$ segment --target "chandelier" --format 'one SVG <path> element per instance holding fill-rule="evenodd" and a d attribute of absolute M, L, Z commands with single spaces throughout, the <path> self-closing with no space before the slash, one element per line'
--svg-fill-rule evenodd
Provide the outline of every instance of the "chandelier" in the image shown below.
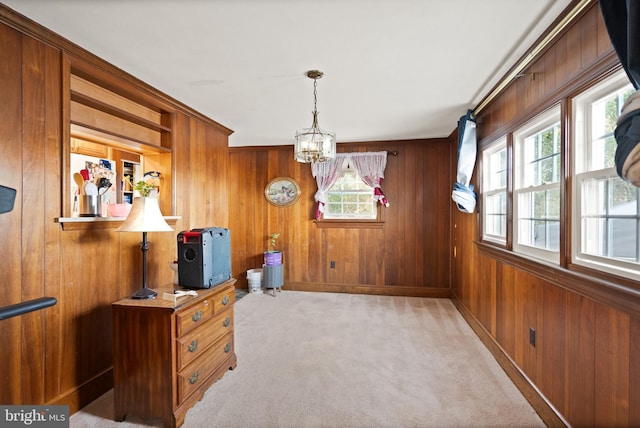
<path fill-rule="evenodd" d="M 314 99 L 313 122 L 311 128 L 307 128 L 297 131 L 295 137 L 294 156 L 296 161 L 304 163 L 315 162 L 321 162 L 335 158 L 336 152 L 336 140 L 335 133 L 324 131 L 318 127 L 317 113 L 317 80 L 323 76 L 323 72 L 316 70 L 309 70 L 306 76 L 314 80 Z"/>

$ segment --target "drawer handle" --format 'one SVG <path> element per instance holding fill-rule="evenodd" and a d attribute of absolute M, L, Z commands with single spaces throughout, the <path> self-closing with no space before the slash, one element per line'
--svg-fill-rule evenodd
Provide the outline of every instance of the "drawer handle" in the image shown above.
<path fill-rule="evenodd" d="M 229 326 L 231 321 L 229 317 L 228 317 L 222 322 L 224 323 L 222 323 L 224 327 L 228 327 Z"/>
<path fill-rule="evenodd" d="M 230 299 L 229 298 L 229 297 L 225 295 L 221 301 L 222 305 L 226 305 L 228 304 Z"/>
<path fill-rule="evenodd" d="M 198 346 L 198 340 L 196 339 L 195 341 L 194 339 L 188 347 L 188 351 L 190 352 L 194 352 L 197 350 Z"/>
<path fill-rule="evenodd" d="M 199 372 L 196 371 L 196 372 L 192 374 L 189 378 L 189 383 L 191 384 L 195 384 L 198 380 L 199 376 Z"/>
<path fill-rule="evenodd" d="M 224 348 L 224 353 L 229 353 L 231 349 L 231 344 L 229 343 L 227 343 Z"/>
<path fill-rule="evenodd" d="M 193 322 L 197 322 L 201 320 L 203 314 L 201 310 L 197 310 L 192 316 L 192 320 Z"/>

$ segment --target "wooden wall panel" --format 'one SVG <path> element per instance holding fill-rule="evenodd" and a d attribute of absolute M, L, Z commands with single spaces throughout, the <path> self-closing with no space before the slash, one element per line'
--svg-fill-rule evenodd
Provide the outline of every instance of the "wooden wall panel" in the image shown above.
<path fill-rule="evenodd" d="M 62 114 L 61 110 L 53 108 L 45 108 L 45 139 L 43 156 L 45 160 L 46 177 L 42 187 L 47 189 L 44 198 L 44 234 L 42 238 L 44 245 L 45 258 L 44 269 L 44 295 L 60 300 L 60 289 L 59 284 L 55 279 L 60 277 L 61 271 L 61 250 L 58 244 L 60 239 L 60 226 L 49 220 L 62 213 L 62 204 L 60 196 L 62 192 L 62 161 L 58 142 L 61 134 Z M 45 348 L 43 353 L 44 361 L 44 402 L 48 402 L 55 398 L 59 390 L 58 380 L 62 375 L 59 362 L 62 354 L 62 346 L 58 339 L 60 328 L 60 307 L 57 305 L 44 312 L 45 316 L 44 325 Z M 60 77 L 61 73 L 61 64 L 59 51 L 50 48 L 45 50 L 45 106 L 61 105 Z"/>
<path fill-rule="evenodd" d="M 113 223 L 58 224 L 55 219 L 62 215 L 63 170 L 68 164 L 63 157 L 68 150 L 68 94 L 70 71 L 68 55 L 73 55 L 73 65 L 81 70 L 100 70 L 112 91 L 122 84 L 128 94 L 136 93 L 150 106 L 161 105 L 172 119 L 168 125 L 174 133 L 167 139 L 174 152 L 147 156 L 147 167 L 162 167 L 168 190 L 175 188 L 175 198 L 163 199 L 162 213 L 183 216 L 176 224 L 175 233 L 149 233 L 149 285 L 167 284 L 174 278 L 168 263 L 176 257 L 176 235 L 180 229 L 207 226 L 228 227 L 227 192 L 228 135 L 231 131 L 175 102 L 83 51 L 10 13 L 0 5 L 0 49 L 3 55 L 0 70 L 0 97 L 4 106 L 0 129 L 0 184 L 18 190 L 13 211 L 0 215 L 0 226 L 7 244 L 0 248 L 3 278 L 0 307 L 45 296 L 57 298 L 56 306 L 0 322 L 0 404 L 67 404 L 74 411 L 94 400 L 112 387 L 112 336 L 111 303 L 134 292 L 142 285 L 140 234 L 115 232 Z M 73 53 L 60 50 L 56 42 L 72 49 Z"/>
<path fill-rule="evenodd" d="M 181 216 L 176 226 L 176 234 L 181 231 L 209 227 L 228 227 L 227 194 L 227 156 L 228 134 L 196 118 L 188 116 L 180 112 L 175 112 L 173 163 L 175 167 L 175 179 L 176 215 Z M 167 260 L 167 264 L 175 257 L 177 244 L 173 243 L 169 250 L 174 254 Z"/>
<path fill-rule="evenodd" d="M 517 314 L 515 308 L 515 270 L 510 266 L 502 263 L 498 263 L 497 270 L 496 309 L 496 323 L 495 338 L 500 345 L 508 355 L 515 355 L 516 330 L 515 330 Z"/>
<path fill-rule="evenodd" d="M 602 61 L 615 58 L 598 6 L 595 2 L 580 20 L 578 25 L 571 26 L 564 35 L 550 45 L 544 53 L 525 70 L 522 75 L 506 88 L 502 94 L 488 105 L 478 116 L 478 142 L 489 142 L 504 132 L 505 127 L 517 124 L 548 107 L 549 96 L 554 96 L 574 90 L 579 81 L 577 78 L 582 76 Z"/>
<path fill-rule="evenodd" d="M 568 293 L 566 337 L 572 339 L 567 341 L 565 406 L 563 410 L 568 420 L 576 426 L 594 426 L 594 418 L 595 410 L 591 404 L 595 402 L 595 351 L 595 302 L 572 293 Z"/>
<path fill-rule="evenodd" d="M 480 232 L 476 218 L 453 210 L 452 215 L 452 243 L 458 251 L 452 262 L 452 295 L 464 314 L 471 314 L 471 323 L 485 341 L 497 344 L 499 348 L 526 378 L 519 386 L 522 390 L 541 394 L 552 409 L 543 401 L 532 399 L 542 415 L 553 415 L 554 410 L 558 412 L 555 419 L 549 416 L 549 424 L 564 423 L 574 426 L 636 426 L 640 420 L 640 369 L 640 350 L 637 339 L 640 332 L 640 321 L 622 305 L 614 307 L 576 292 L 581 288 L 566 287 L 571 281 L 549 273 L 548 268 L 490 245 L 477 243 Z M 535 80 L 526 74 L 511 84 L 477 115 L 480 147 L 513 130 L 542 110 L 574 94 L 589 81 L 618 66 L 596 2 L 593 2 L 581 17 L 524 71 L 537 73 Z M 536 346 L 529 344 L 529 328 L 536 329 Z M 490 320 L 495 313 L 496 324 L 494 331 Z M 581 282 L 581 277 L 575 276 L 575 282 Z M 499 355 L 499 361 L 505 361 L 504 355 Z M 598 296 L 604 296 L 606 291 L 599 291 Z"/>
<path fill-rule="evenodd" d="M 541 286 L 541 297 L 538 323 L 539 327 L 536 336 L 538 384 L 542 393 L 557 407 L 561 409 L 565 408 L 565 386 L 566 378 L 565 373 L 566 367 L 565 363 L 567 340 L 566 326 L 567 308 L 567 294 L 564 290 L 544 281 Z"/>
<path fill-rule="evenodd" d="M 632 318 L 630 321 L 630 337 L 629 380 L 630 389 L 629 396 L 629 407 L 630 411 L 629 418 L 629 426 L 640 426 L 640 406 L 636 405 L 636 403 L 640 403 L 640 339 L 640 319 Z"/>
<path fill-rule="evenodd" d="M 278 243 L 285 257 L 285 288 L 379 293 L 424 294 L 435 288 L 440 296 L 448 295 L 449 279 L 449 221 L 451 178 L 449 166 L 450 141 L 445 139 L 419 141 L 339 144 L 338 151 L 365 151 L 398 150 L 400 156 L 389 156 L 383 186 L 391 205 L 383 210 L 384 225 L 382 229 L 317 228 L 314 221 L 315 211 L 314 195 L 317 187 L 309 165 L 294 162 L 292 147 L 251 148 L 229 149 L 229 160 L 229 212 L 238 213 L 231 218 L 234 275 L 240 279 L 239 286 L 246 286 L 245 272 L 249 269 L 260 267 L 262 263 L 262 252 L 267 249 L 267 237 L 274 232 L 282 233 Z M 264 188 L 268 181 L 279 176 L 291 176 L 301 185 L 302 198 L 292 207 L 281 208 L 270 205 L 263 196 Z M 330 261 L 336 261 L 336 268 L 330 268 Z"/>
<path fill-rule="evenodd" d="M 22 58 L 20 33 L 4 25 L 0 25 L 0 50 L 3 54 L 3 64 L 0 68 L 0 97 L 3 101 L 3 116 L 0 122 L 0 141 L 3 147 L 3 153 L 0 157 L 0 185 L 17 189 L 16 202 L 12 212 L 0 214 L 0 225 L 6 245 L 0 246 L 0 258 L 3 262 L 2 266 L 2 293 L 0 293 L 0 305 L 7 305 L 21 301 L 22 252 L 16 250 L 16 243 L 20 243 L 22 232 L 21 227 L 22 205 L 19 201 L 22 197 L 22 159 L 21 128 L 22 124 L 21 71 Z M 2 342 L 0 349 L 0 388 L 0 402 L 5 403 L 19 402 L 22 394 L 21 380 L 22 375 L 20 346 L 21 322 L 20 318 L 13 318 L 0 322 L 0 335 Z"/>
<path fill-rule="evenodd" d="M 611 308 L 596 304 L 595 351 L 595 386 L 596 393 L 594 406 L 595 412 L 594 421 L 596 426 L 629 426 L 629 382 L 630 374 L 629 370 L 630 346 L 630 317 Z"/>
<path fill-rule="evenodd" d="M 29 264 L 37 268 L 24 270 L 22 276 L 22 299 L 29 300 L 42 296 L 44 289 L 44 249 L 42 243 L 42 237 L 44 233 L 44 200 L 46 187 L 44 149 L 44 125 L 45 121 L 44 84 L 45 67 L 44 60 L 45 46 L 26 36 L 22 45 L 23 83 L 23 105 L 22 119 L 23 139 L 22 143 L 23 151 L 22 158 L 23 180 L 21 205 L 34 208 L 23 211 L 23 223 L 31 226 L 24 229 L 20 246 L 23 266 Z M 23 388 L 21 399 L 25 402 L 42 402 L 44 394 L 43 386 L 44 372 L 42 358 L 27 358 L 23 364 L 22 381 Z M 31 340 L 22 340 L 22 354 L 27 355 L 34 350 L 34 343 L 38 344 L 37 348 L 42 349 L 44 339 L 43 324 L 44 314 L 40 311 L 22 317 L 22 336 Z"/>

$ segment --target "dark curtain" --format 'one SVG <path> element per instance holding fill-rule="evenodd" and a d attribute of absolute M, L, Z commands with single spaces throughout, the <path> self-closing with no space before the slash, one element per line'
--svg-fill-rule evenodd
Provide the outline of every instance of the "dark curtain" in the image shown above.
<path fill-rule="evenodd" d="M 640 86 L 640 0 L 598 0 L 609 36 L 622 65 L 635 89 L 638 90 Z M 618 121 L 615 133 L 617 144 L 615 159 L 616 171 L 620 177 L 636 186 L 640 186 L 640 124 L 640 92 L 636 91 L 625 103 Z"/>
<path fill-rule="evenodd" d="M 611 41 L 626 72 L 635 88 L 639 90 L 640 84 L 640 1 L 636 0 L 600 0 L 599 3 Z"/>

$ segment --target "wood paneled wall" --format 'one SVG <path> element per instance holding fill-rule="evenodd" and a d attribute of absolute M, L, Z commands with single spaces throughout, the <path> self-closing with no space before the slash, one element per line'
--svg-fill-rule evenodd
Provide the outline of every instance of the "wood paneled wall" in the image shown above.
<path fill-rule="evenodd" d="M 68 404 L 72 412 L 94 400 L 112 387 L 112 332 L 111 303 L 130 294 L 141 286 L 141 235 L 114 232 L 118 224 L 100 224 L 63 228 L 54 220 L 62 215 L 63 160 L 64 146 L 69 144 L 68 95 L 64 93 L 64 82 L 70 79 L 69 57 L 76 67 L 87 64 L 108 76 L 110 89 L 126 88 L 128 94 L 140 96 L 148 105 L 161 104 L 172 116 L 172 154 L 168 163 L 173 165 L 162 178 L 172 181 L 175 194 L 163 208 L 164 214 L 181 216 L 173 233 L 149 233 L 149 285 L 170 283 L 174 275 L 168 264 L 176 258 L 176 236 L 179 231 L 211 225 L 228 227 L 227 202 L 227 151 L 229 130 L 42 28 L 0 6 L 0 101 L 4 108 L 0 127 L 0 184 L 18 190 L 14 210 L 0 215 L 0 230 L 5 238 L 0 250 L 2 280 L 0 307 L 45 296 L 55 297 L 58 304 L 47 309 L 0 321 L 0 404 Z M 167 164 L 167 154 L 146 157 L 147 167 Z"/>
<path fill-rule="evenodd" d="M 640 349 L 636 339 L 640 337 L 639 300 L 635 298 L 622 302 L 607 285 L 562 269 L 555 270 L 505 253 L 488 245 L 476 244 L 479 234 L 476 216 L 454 211 L 452 216 L 453 230 L 452 294 L 459 308 L 523 391 L 551 426 L 565 422 L 575 426 L 640 426 L 640 365 Z M 481 145 L 510 130 L 543 109 L 580 89 L 586 81 L 607 73 L 618 64 L 611 46 L 596 1 L 584 15 L 526 70 L 537 74 L 535 80 L 525 77 L 516 80 L 478 115 L 478 136 Z M 529 328 L 536 329 L 536 346 L 529 344 Z"/>
<path fill-rule="evenodd" d="M 452 176 L 450 165 L 450 142 L 446 139 L 346 144 L 338 144 L 338 152 L 394 150 L 399 152 L 398 156 L 388 156 L 383 189 L 391 205 L 383 209 L 384 226 L 380 229 L 320 228 L 316 226 L 314 196 L 317 186 L 309 164 L 294 162 L 292 147 L 276 147 L 230 148 L 229 163 L 229 221 L 232 237 L 232 267 L 240 286 L 246 287 L 246 270 L 261 267 L 270 234 L 280 232 L 279 249 L 284 250 L 285 268 L 285 289 L 445 297 L 449 292 L 449 217 Z M 264 197 L 264 189 L 269 180 L 279 176 L 293 177 L 302 189 L 301 199 L 292 207 L 281 208 L 270 205 Z M 329 267 L 332 260 L 336 262 L 334 268 Z"/>

